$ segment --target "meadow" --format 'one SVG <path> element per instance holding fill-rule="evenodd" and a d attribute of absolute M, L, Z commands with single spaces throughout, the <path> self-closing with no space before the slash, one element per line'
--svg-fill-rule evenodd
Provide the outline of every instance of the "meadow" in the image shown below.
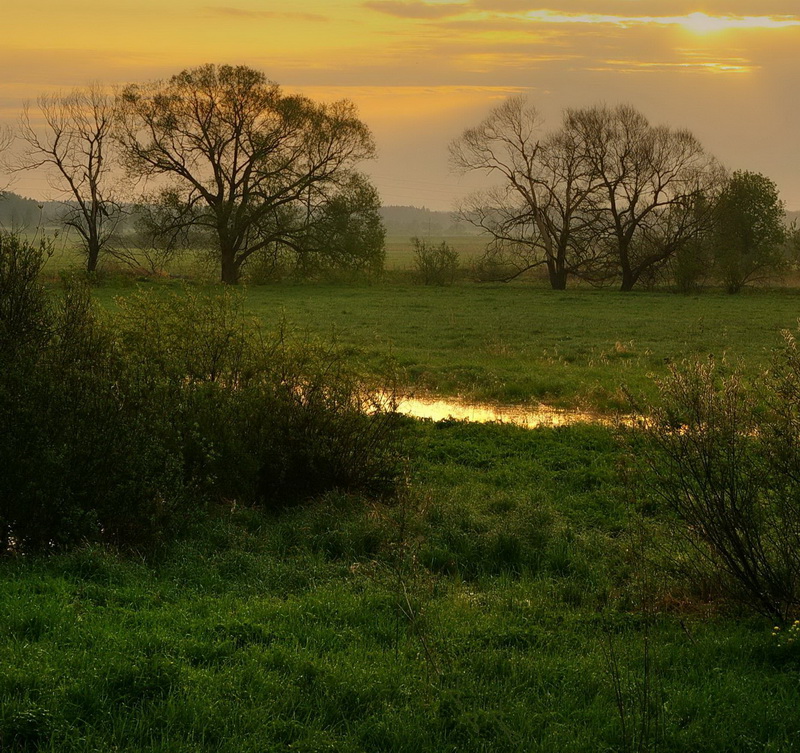
<path fill-rule="evenodd" d="M 371 381 L 380 382 L 390 370 L 402 388 L 417 393 L 460 397 L 474 402 L 493 401 L 509 404 L 543 404 L 608 413 L 630 409 L 624 389 L 646 398 L 654 395 L 653 379 L 666 376 L 669 366 L 688 358 L 712 358 L 740 366 L 752 376 L 767 367 L 784 330 L 795 331 L 800 310 L 800 293 L 792 289 L 747 292 L 734 297 L 717 291 L 688 296 L 661 291 L 619 294 L 615 291 L 584 289 L 555 293 L 535 284 L 469 283 L 440 288 L 405 284 L 349 284 L 289 283 L 248 287 L 245 293 L 245 308 L 268 328 L 283 319 L 292 330 L 338 344 Z M 127 285 L 98 287 L 96 295 L 105 306 L 113 308 L 115 299 L 133 288 Z M 166 293 L 180 288 L 181 282 L 156 287 Z"/>
<path fill-rule="evenodd" d="M 90 543 L 64 554 L 8 557 L 0 563 L 0 749 L 11 751 L 698 751 L 788 751 L 800 748 L 800 644 L 773 635 L 773 624 L 724 599 L 714 582 L 687 582 L 664 543 L 677 521 L 650 493 L 629 442 L 614 429 L 597 425 L 539 429 L 402 419 L 404 482 L 392 498 L 374 499 L 332 491 L 291 509 L 271 513 L 225 501 L 169 544 L 133 554 Z M 800 292 L 789 290 L 683 296 L 662 292 L 622 293 L 582 289 L 557 294 L 532 284 L 462 284 L 440 289 L 388 282 L 372 284 L 289 283 L 249 287 L 243 292 L 245 309 L 270 329 L 283 319 L 290 330 L 334 344 L 373 385 L 394 379 L 405 390 L 509 403 L 542 403 L 607 412 L 629 409 L 625 389 L 651 399 L 654 379 L 688 356 L 739 364 L 752 377 L 768 368 L 783 329 L 795 329 Z M 116 278 L 94 288 L 96 301 L 110 311 L 139 284 Z M 165 297 L 181 290 L 181 282 L 147 282 L 140 286 Z"/>

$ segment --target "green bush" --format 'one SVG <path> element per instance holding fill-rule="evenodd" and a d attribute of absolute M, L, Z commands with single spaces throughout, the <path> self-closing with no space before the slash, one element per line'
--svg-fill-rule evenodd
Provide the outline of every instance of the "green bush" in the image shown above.
<path fill-rule="evenodd" d="M 414 259 L 415 278 L 418 283 L 426 285 L 436 285 L 440 286 L 451 285 L 454 281 L 458 270 L 459 254 L 447 242 L 443 241 L 437 246 L 425 240 L 414 237 L 412 240 Z"/>
<path fill-rule="evenodd" d="M 377 494 L 391 490 L 397 470 L 394 414 L 373 400 L 345 368 L 338 354 L 305 343 L 291 344 L 281 334 L 267 342 L 241 311 L 241 300 L 229 293 L 203 296 L 190 288 L 178 294 L 139 293 L 120 303 L 120 314 L 102 319 L 94 309 L 87 286 L 68 280 L 58 305 L 53 305 L 36 281 L 43 257 L 39 250 L 16 239 L 0 247 L 2 281 L 20 303 L 0 308 L 3 355 L 0 383 L 0 535 L 2 552 L 68 547 L 84 540 L 99 540 L 139 549 L 175 532 L 213 500 L 235 501 L 276 508 L 334 488 Z"/>
<path fill-rule="evenodd" d="M 352 375 L 339 353 L 306 341 L 293 342 L 281 328 L 271 337 L 264 336 L 253 321 L 244 316 L 241 295 L 228 291 L 210 296 L 190 289 L 166 297 L 146 292 L 120 300 L 119 332 L 132 360 L 152 365 L 147 375 L 158 384 L 166 384 L 181 415 L 176 424 L 188 476 L 219 497 L 276 508 L 334 488 L 380 494 L 391 489 L 397 470 L 395 416 Z"/>
<path fill-rule="evenodd" d="M 81 540 L 100 538 L 133 546 L 145 545 L 159 532 L 169 530 L 177 508 L 185 506 L 179 459 L 166 445 L 171 428 L 162 406 L 141 391 L 130 364 L 117 354 L 110 329 L 96 318 L 86 287 L 70 281 L 59 306 L 49 309 L 45 321 L 50 335 L 18 357 L 6 360 L 0 378 L 0 421 L 5 429 L 0 436 L 0 464 L 5 470 L 0 479 L 0 523 L 5 544 L 19 550 L 68 546 Z"/>
<path fill-rule="evenodd" d="M 685 364 L 660 384 L 660 401 L 643 425 L 647 441 L 643 454 L 650 469 L 642 477 L 648 490 L 662 500 L 681 522 L 674 530 L 689 546 L 681 549 L 679 562 L 699 586 L 711 577 L 729 594 L 753 610 L 778 621 L 788 620 L 800 607 L 800 479 L 797 448 L 800 441 L 800 359 L 794 339 L 789 336 L 787 347 L 776 359 L 772 371 L 755 386 L 747 386 L 736 373 L 726 374 L 714 362 Z"/>

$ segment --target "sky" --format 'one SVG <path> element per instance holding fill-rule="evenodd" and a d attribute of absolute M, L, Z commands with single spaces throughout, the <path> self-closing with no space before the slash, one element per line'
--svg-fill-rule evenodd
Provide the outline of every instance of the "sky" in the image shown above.
<path fill-rule="evenodd" d="M 110 84 L 164 78 L 188 67 L 210 62 L 253 65 L 288 90 L 324 101 L 347 98 L 355 102 L 378 143 L 378 158 L 364 166 L 381 192 L 383 202 L 448 210 L 478 184 L 476 178 L 454 175 L 448 167 L 447 144 L 508 96 L 525 94 L 545 117 L 545 127 L 557 127 L 563 108 L 628 102 L 656 123 L 688 128 L 729 168 L 763 172 L 776 182 L 789 209 L 800 210 L 800 0 L 358 0 L 39 0 L 35 3 L 10 2 L 3 12 L 3 45 L 0 51 L 0 122 L 15 124 L 23 102 L 42 94 L 99 81 Z M 49 198 L 44 176 L 19 176 L 11 190 L 38 198 Z"/>

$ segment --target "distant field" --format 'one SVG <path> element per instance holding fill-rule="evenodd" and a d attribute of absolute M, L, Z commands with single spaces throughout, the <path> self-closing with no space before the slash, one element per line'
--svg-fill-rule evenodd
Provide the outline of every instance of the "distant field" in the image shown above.
<path fill-rule="evenodd" d="M 562 407 L 579 407 L 602 411 L 627 409 L 623 386 L 643 395 L 653 394 L 652 378 L 667 374 L 668 364 L 689 357 L 726 359 L 732 364 L 740 362 L 751 375 L 766 367 L 784 329 L 795 329 L 800 311 L 800 292 L 788 289 L 744 293 L 734 297 L 716 291 L 690 297 L 663 292 L 624 293 L 583 289 L 559 293 L 531 284 L 460 284 L 447 289 L 395 284 L 281 284 L 246 287 L 246 306 L 268 326 L 274 326 L 283 316 L 293 328 L 336 341 L 364 373 L 380 380 L 389 363 L 399 369 L 400 380 L 407 388 L 424 392 L 509 403 L 543 402 Z M 130 287 L 99 286 L 96 296 L 110 306 L 115 295 L 124 294 Z M 153 284 L 159 290 L 168 291 L 174 286 Z"/>
<path fill-rule="evenodd" d="M 481 236 L 419 236 L 424 240 L 435 245 L 446 242 L 459 254 L 461 266 L 468 268 L 472 262 L 482 255 L 486 245 L 486 239 Z M 410 237 L 398 236 L 388 236 L 386 242 L 386 270 L 395 270 L 413 269 L 414 264 L 413 249 Z"/>
<path fill-rule="evenodd" d="M 420 235 L 429 243 L 438 244 L 445 241 L 460 254 L 460 266 L 467 268 L 484 252 L 486 241 L 482 236 L 434 236 Z M 385 269 L 390 272 L 410 270 L 414 267 L 413 247 L 410 236 L 393 235 L 387 237 Z M 83 260 L 73 241 L 66 241 L 56 238 L 53 255 L 47 263 L 45 271 L 50 273 L 69 268 L 81 268 Z M 197 254 L 186 254 L 183 258 L 171 264 L 168 271 L 175 274 L 194 273 L 198 271 Z M 216 277 L 215 270 L 211 276 Z"/>

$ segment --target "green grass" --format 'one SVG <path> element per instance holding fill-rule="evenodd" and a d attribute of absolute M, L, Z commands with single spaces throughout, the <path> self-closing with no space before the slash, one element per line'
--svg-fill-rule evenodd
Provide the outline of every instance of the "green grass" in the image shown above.
<path fill-rule="evenodd" d="M 414 269 L 414 254 L 410 236 L 391 235 L 387 237 L 385 245 L 386 253 L 385 268 L 389 276 L 404 276 Z M 86 260 L 74 240 L 67 237 L 62 236 L 54 238 L 53 253 L 45 268 L 46 273 L 55 274 L 64 269 L 81 269 Z M 459 263 L 466 270 L 485 252 L 486 240 L 479 235 L 465 235 L 463 236 L 425 236 L 426 240 L 434 244 L 445 242 L 459 253 Z M 218 279 L 218 271 L 214 265 L 208 263 L 207 254 L 200 252 L 189 252 L 170 263 L 166 272 L 177 275 L 189 275 L 193 277 L 214 280 Z M 125 266 L 107 257 L 100 266 L 108 270 L 126 272 Z M 45 230 L 51 238 L 56 228 L 49 228 Z"/>
<path fill-rule="evenodd" d="M 224 512 L 158 557 L 142 561 L 91 548 L 60 556 L 5 561 L 0 570 L 0 607 L 4 616 L 0 645 L 0 732 L 4 751 L 592 751 L 625 749 L 606 653 L 613 647 L 626 700 L 636 712 L 645 630 L 637 605 L 640 564 L 630 553 L 632 520 L 614 469 L 618 456 L 612 433 L 598 426 L 528 432 L 514 428 L 443 423 L 410 427 L 409 442 L 419 450 L 411 469 L 411 491 L 396 505 L 371 504 L 334 495 L 274 519 L 246 510 Z M 651 680 L 659 726 L 658 749 L 688 751 L 790 750 L 799 743 L 797 719 L 799 653 L 778 647 L 763 622 L 705 615 L 700 606 L 659 612 L 648 632 L 655 670 Z"/>
<path fill-rule="evenodd" d="M 140 557 L 92 548 L 46 557 L 6 557 L 0 564 L 0 750 L 5 751 L 345 751 L 699 751 L 788 751 L 800 748 L 800 646 L 780 646 L 763 620 L 747 617 L 716 597 L 713 585 L 695 589 L 670 568 L 659 544 L 672 522 L 652 503 L 641 506 L 621 480 L 625 456 L 611 430 L 598 425 L 528 431 L 506 426 L 407 421 L 408 483 L 400 498 L 384 504 L 332 494 L 275 517 L 229 505 L 161 552 Z M 621 385 L 652 395 L 650 375 L 664 375 L 668 362 L 691 356 L 739 359 L 751 375 L 767 366 L 781 329 L 796 326 L 798 294 L 787 290 L 729 296 L 580 290 L 555 293 L 533 285 L 461 285 L 439 289 L 393 284 L 359 285 L 283 284 L 247 288 L 246 306 L 270 328 L 284 316 L 295 329 L 336 340 L 364 373 L 379 381 L 392 360 L 408 387 L 439 393 L 510 402 L 538 401 L 608 410 L 624 406 Z M 105 307 L 135 288 L 119 277 L 95 289 Z M 643 748 L 637 745 L 642 716 L 655 725 Z M 162 295 L 181 288 L 177 283 L 147 283 Z M 625 707 L 626 737 L 615 693 L 615 676 Z M 642 671 L 645 645 L 653 662 L 650 676 Z"/>
<path fill-rule="evenodd" d="M 246 290 L 247 308 L 272 328 L 283 316 L 295 330 L 307 330 L 324 339 L 335 339 L 360 369 L 379 382 L 390 362 L 399 370 L 400 381 L 410 389 L 442 395 L 459 395 L 471 400 L 511 403 L 546 403 L 561 407 L 581 407 L 604 412 L 627 408 L 623 387 L 648 397 L 654 393 L 652 378 L 666 375 L 670 363 L 694 357 L 740 362 L 751 376 L 766 367 L 781 341 L 780 330 L 796 328 L 800 297 L 795 290 L 754 291 L 732 296 L 715 291 L 691 297 L 662 292 L 635 292 L 621 295 L 618 291 L 581 289 L 559 293 L 529 284 L 464 284 L 443 288 L 393 284 L 360 285 L 284 284 L 251 287 Z M 131 288 L 100 287 L 96 294 L 105 305 Z M 171 289 L 175 286 L 152 284 L 157 289 Z"/>

